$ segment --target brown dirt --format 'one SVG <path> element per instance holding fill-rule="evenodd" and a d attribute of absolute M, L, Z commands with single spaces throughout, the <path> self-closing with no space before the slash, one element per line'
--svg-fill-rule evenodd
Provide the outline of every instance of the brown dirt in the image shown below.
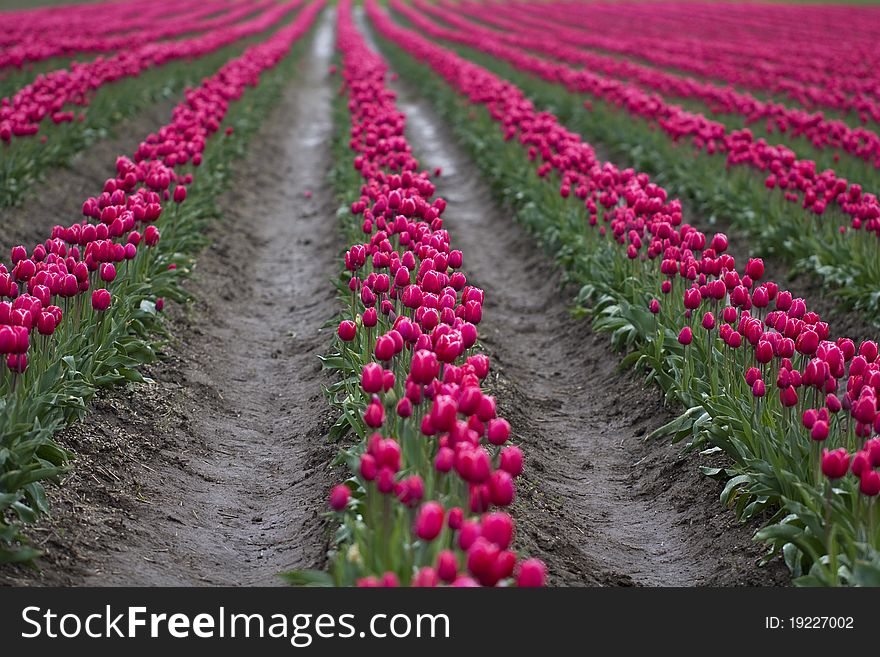
<path fill-rule="evenodd" d="M 332 24 L 326 16 L 298 75 L 252 145 L 240 175 L 221 203 L 222 217 L 210 230 L 212 245 L 201 257 L 189 287 L 196 302 L 169 311 L 172 340 L 163 361 L 147 370 L 156 383 L 103 392 L 92 405 L 89 418 L 59 438 L 78 454 L 71 474 L 49 491 L 54 516 L 35 529 L 35 543 L 47 552 L 34 568 L 0 568 L 0 583 L 36 585 L 246 585 L 278 583 L 277 574 L 286 569 L 319 567 L 325 562 L 328 534 L 321 513 L 333 475 L 329 464 L 337 449 L 325 439 L 333 419 L 320 387 L 327 382 L 317 358 L 330 339 L 322 326 L 337 310 L 330 279 L 336 271 L 339 240 L 333 219 L 335 207 L 324 180 L 330 167 L 329 149 L 331 84 L 325 76 L 332 51 Z M 86 185 L 86 194 L 104 179 L 97 176 Z M 67 194 L 51 191 L 59 206 Z"/>
<path fill-rule="evenodd" d="M 426 156 L 423 165 L 444 170 L 437 187 L 448 203 L 444 218 L 455 245 L 465 253 L 464 269 L 472 281 L 487 291 L 480 339 L 492 358 L 494 374 L 491 384 L 502 414 L 509 420 L 527 459 L 515 509 L 520 550 L 547 562 L 552 585 L 641 585 L 664 586 L 723 585 L 783 585 L 789 580 L 782 563 L 756 568 L 763 551 L 750 540 L 756 527 L 739 524 L 732 513 L 719 502 L 720 485 L 698 472 L 707 459 L 660 440 L 646 444 L 644 436 L 673 417 L 656 389 L 645 387 L 638 372 L 618 370 L 619 357 L 611 352 L 606 337 L 593 335 L 587 322 L 573 319 L 569 311 L 574 290 L 563 288 L 560 275 L 529 235 L 491 202 L 492 193 L 442 121 L 425 102 L 398 82 L 399 107 L 408 117 L 408 137 L 415 151 Z"/>

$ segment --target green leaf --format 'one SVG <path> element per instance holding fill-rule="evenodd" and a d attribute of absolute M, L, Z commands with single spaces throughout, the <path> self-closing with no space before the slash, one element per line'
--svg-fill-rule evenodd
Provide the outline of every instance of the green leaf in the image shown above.
<path fill-rule="evenodd" d="M 279 577 L 287 583 L 294 586 L 309 587 L 332 587 L 334 583 L 331 575 L 325 571 L 313 570 L 295 570 L 279 574 Z"/>

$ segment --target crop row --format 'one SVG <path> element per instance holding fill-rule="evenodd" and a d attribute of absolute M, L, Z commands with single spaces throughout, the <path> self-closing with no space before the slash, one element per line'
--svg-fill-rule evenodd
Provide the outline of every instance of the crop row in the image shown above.
<path fill-rule="evenodd" d="M 192 9 L 185 13 L 173 13 L 184 8 L 172 3 L 154 5 L 141 12 L 133 20 L 131 16 L 121 16 L 114 20 L 107 16 L 93 24 L 100 25 L 100 30 L 92 34 L 82 33 L 70 34 L 67 27 L 64 33 L 47 30 L 36 33 L 29 33 L 16 44 L 4 47 L 0 53 L 0 67 L 22 67 L 28 63 L 38 62 L 57 57 L 126 50 L 134 43 L 141 46 L 193 32 L 203 32 L 230 25 L 261 9 L 273 4 L 266 1 L 256 4 L 239 1 L 232 5 L 226 0 L 214 0 L 213 2 L 193 4 Z M 7 39 L 17 38 L 10 34 Z"/>
<path fill-rule="evenodd" d="M 85 402 L 99 387 L 127 380 L 143 380 L 136 366 L 154 358 L 151 342 L 156 313 L 162 310 L 165 297 L 184 298 L 177 280 L 185 273 L 195 249 L 202 243 L 201 226 L 213 209 L 213 199 L 222 189 L 225 163 L 236 153 L 231 127 L 226 130 L 227 139 L 214 138 L 228 114 L 260 110 L 260 94 L 243 103 L 244 91 L 261 83 L 261 74 L 274 68 L 311 26 L 324 5 L 321 1 L 308 4 L 290 24 L 225 64 L 197 88 L 187 91 L 185 99 L 174 109 L 171 122 L 141 142 L 134 155 L 117 158 L 114 175 L 106 180 L 102 193 L 83 202 L 83 221 L 55 227 L 46 241 L 31 248 L 14 247 L 10 266 L 0 264 L 0 309 L 0 352 L 5 360 L 0 389 L 0 561 L 29 559 L 35 551 L 20 542 L 20 527 L 48 509 L 41 481 L 62 473 L 68 454 L 51 438 L 56 430 L 85 412 Z M 187 190 L 197 173 L 202 183 L 191 196 Z M 208 150 L 214 149 L 208 167 L 199 169 Z"/>
<path fill-rule="evenodd" d="M 341 454 L 353 475 L 331 491 L 330 503 L 340 523 L 329 575 L 290 573 L 289 581 L 364 586 L 451 586 L 542 585 L 545 577 L 545 566 L 536 559 L 520 560 L 512 549 L 514 522 L 505 509 L 514 501 L 516 477 L 523 471 L 523 455 L 517 446 L 509 445 L 510 425 L 496 414 L 495 399 L 480 388 L 489 371 L 489 358 L 475 350 L 482 313 L 483 291 L 469 284 L 462 268 L 464 255 L 453 247 L 442 218 L 445 206 L 427 172 L 421 170 L 404 135 L 405 116 L 396 109 L 394 93 L 385 86 L 387 67 L 381 57 L 369 49 L 353 23 L 350 0 L 338 4 L 338 45 L 342 58 L 342 73 L 350 123 L 347 158 L 354 165 L 344 176 L 344 191 L 352 197 L 346 231 L 352 242 L 344 257 L 345 270 L 340 286 L 346 308 L 337 333 L 334 352 L 324 362 L 341 378 L 330 390 L 335 405 L 343 412 L 339 427 L 353 430 L 360 440 Z"/>
<path fill-rule="evenodd" d="M 854 112 L 862 123 L 880 120 L 880 81 L 877 76 L 878 61 L 872 43 L 878 37 L 873 8 L 848 8 L 862 16 L 847 16 L 837 8 L 826 7 L 779 9 L 784 15 L 772 18 L 773 7 L 762 6 L 760 24 L 740 10 L 722 5 L 681 5 L 659 4 L 652 8 L 652 16 L 635 34 L 629 26 L 638 19 L 639 8 L 625 6 L 608 8 L 600 5 L 575 2 L 560 4 L 514 3 L 509 14 L 525 21 L 550 18 L 558 25 L 582 26 L 591 47 L 640 59 L 656 65 L 786 97 L 810 108 L 828 108 L 846 113 Z M 680 39 L 684 26 L 697 38 Z M 848 35 L 845 44 L 836 37 L 842 29 Z M 805 21 L 812 17 L 816 19 L 808 26 Z M 804 51 L 804 43 L 810 43 L 809 51 Z"/>
<path fill-rule="evenodd" d="M 90 144 L 105 137 L 114 125 L 162 99 L 169 98 L 189 85 L 197 85 L 230 58 L 241 54 L 245 47 L 261 38 L 258 31 L 240 34 L 241 28 L 249 24 L 258 27 L 252 20 L 206 33 L 192 43 L 207 45 L 209 39 L 218 46 L 194 58 L 187 57 L 166 59 L 163 64 L 139 70 L 141 63 L 130 54 L 73 65 L 73 69 L 60 69 L 38 77 L 41 83 L 33 82 L 20 91 L 18 100 L 6 100 L 0 113 L 4 116 L 18 107 L 15 120 L 25 127 L 25 132 L 39 131 L 39 138 L 28 136 L 17 138 L 11 135 L 11 119 L 0 121 L 9 132 L 9 143 L 0 140 L 0 206 L 18 203 L 40 181 L 45 179 L 51 167 L 68 164 L 74 155 Z M 265 26 L 272 31 L 291 17 L 292 12 Z M 55 90 L 45 76 L 54 76 L 63 83 Z M 100 70 L 111 77 L 98 84 L 103 79 L 89 74 Z M 225 35 L 231 30 L 238 32 L 240 37 L 229 40 Z M 166 48 L 147 44 L 140 49 L 146 53 L 155 47 Z M 81 94 L 68 104 L 71 90 Z M 275 12 L 282 6 L 273 4 L 267 11 Z M 124 67 L 112 66 L 107 62 L 126 63 Z M 260 21 L 267 15 L 264 11 L 253 20 Z M 29 113 L 42 121 L 34 124 Z M 216 39 L 221 38 L 227 42 L 225 46 Z M 58 122 L 50 119 L 57 113 Z"/>
<path fill-rule="evenodd" d="M 781 103 L 763 100 L 750 93 L 738 91 L 734 88 L 692 78 L 687 78 L 629 60 L 617 58 L 581 49 L 589 44 L 582 31 L 566 27 L 550 20 L 533 19 L 526 23 L 498 15 L 484 5 L 472 5 L 466 10 L 449 2 L 435 5 L 421 0 L 413 4 L 422 11 L 444 17 L 453 25 L 465 30 L 478 30 L 511 45 L 541 53 L 569 63 L 578 64 L 612 78 L 622 79 L 670 97 L 695 100 L 706 105 L 713 114 L 729 115 L 732 120 L 737 119 L 746 126 L 763 122 L 769 134 L 778 132 L 790 138 L 801 138 L 817 150 L 834 150 L 837 162 L 841 152 L 857 158 L 862 169 L 866 161 L 872 168 L 880 167 L 880 135 L 863 127 L 853 128 L 843 121 L 825 117 L 822 113 L 787 107 Z M 494 32 L 462 18 L 463 13 L 487 25 L 506 32 Z M 460 16 L 451 15 L 447 9 L 454 6 Z"/>
<path fill-rule="evenodd" d="M 723 217 L 758 241 L 760 246 L 815 274 L 838 291 L 841 302 L 866 310 L 875 323 L 880 314 L 876 291 L 880 280 L 880 272 L 876 268 L 877 232 L 880 227 L 880 207 L 876 195 L 826 169 L 820 172 L 812 160 L 799 160 L 790 148 L 754 138 L 749 130 L 728 131 L 724 125 L 643 92 L 637 86 L 543 59 L 502 43 L 487 30 L 464 30 L 441 27 L 408 5 L 392 1 L 393 9 L 433 38 L 449 40 L 488 54 L 492 60 L 548 82 L 547 88 L 558 86 L 571 93 L 560 93 L 553 98 L 588 99 L 580 102 L 597 112 L 572 111 L 568 118 L 586 123 L 622 142 L 622 147 L 638 164 L 641 159 L 653 160 L 653 172 L 674 181 L 714 214 Z M 669 141 L 652 151 L 659 135 L 650 135 L 655 129 Z M 699 162 L 686 152 L 683 141 L 690 140 Z M 602 114 L 606 111 L 615 116 L 613 126 Z M 715 162 L 711 170 L 704 169 L 704 161 Z M 443 21 L 451 23 L 461 19 L 451 16 Z M 738 169 L 744 170 L 742 176 L 734 177 Z"/>
<path fill-rule="evenodd" d="M 880 568 L 877 496 L 880 491 L 880 440 L 874 438 L 880 365 L 876 343 L 830 338 L 830 327 L 801 300 L 764 278 L 764 263 L 756 259 L 737 269 L 724 234 L 709 237 L 684 222 L 680 203 L 642 173 L 599 162 L 593 149 L 548 113 L 538 111 L 514 84 L 393 22 L 372 0 L 367 0 L 367 13 L 395 58 L 396 68 L 435 100 L 505 200 L 519 210 L 519 217 L 554 250 L 571 277 L 584 286 L 581 300 L 588 305 L 597 328 L 612 332 L 614 346 L 630 350 L 624 362 L 638 367 L 688 411 L 656 435 L 671 434 L 712 452 L 724 452 L 733 465 L 706 472 L 727 481 L 722 498 L 744 518 L 772 517 L 757 535 L 783 556 L 803 585 L 875 582 Z"/>
<path fill-rule="evenodd" d="M 98 59 L 85 63 L 75 63 L 69 68 L 38 76 L 34 82 L 18 91 L 13 97 L 4 99 L 0 111 L 0 140 L 8 143 L 18 138 L 31 137 L 39 131 L 40 123 L 49 118 L 56 124 L 75 121 L 77 113 L 66 108 L 69 104 L 80 106 L 88 105 L 90 95 L 102 86 L 125 77 L 135 77 L 148 68 L 160 66 L 169 61 L 199 57 L 242 39 L 262 32 L 272 27 L 301 4 L 301 0 L 293 1 L 266 10 L 257 17 L 243 23 L 223 26 L 194 38 L 160 43 L 149 42 L 133 49 L 127 49 L 111 57 Z"/>

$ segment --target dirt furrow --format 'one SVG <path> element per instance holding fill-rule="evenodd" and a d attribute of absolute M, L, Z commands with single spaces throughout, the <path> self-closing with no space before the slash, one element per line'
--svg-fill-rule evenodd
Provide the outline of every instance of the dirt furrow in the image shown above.
<path fill-rule="evenodd" d="M 640 375 L 632 371 L 620 372 L 606 337 L 592 335 L 587 322 L 573 319 L 568 310 L 573 291 L 564 289 L 558 273 L 533 240 L 491 201 L 491 192 L 447 128 L 425 101 L 397 82 L 400 109 L 406 113 L 408 137 L 426 167 L 443 167 L 437 188 L 448 204 L 444 219 L 457 247 L 465 253 L 464 269 L 472 282 L 487 290 L 480 338 L 492 357 L 496 376 L 493 385 L 502 413 L 509 418 L 527 457 L 527 474 L 519 487 L 519 500 L 515 506 L 520 548 L 547 561 L 552 583 L 567 585 L 637 585 L 762 584 L 786 581 L 781 568 L 757 569 L 754 564 L 760 554 L 749 538 L 753 529 L 737 525 L 731 513 L 718 502 L 718 485 L 699 474 L 695 457 L 682 456 L 681 448 L 662 443 L 644 443 L 643 436 L 672 417 L 656 390 L 643 388 Z M 361 30 L 369 34 L 363 14 L 359 16 Z"/>
<path fill-rule="evenodd" d="M 329 463 L 336 451 L 325 437 L 333 420 L 321 388 L 326 381 L 317 358 L 330 339 L 321 326 L 337 312 L 333 285 L 339 247 L 334 204 L 325 179 L 330 167 L 331 102 L 333 89 L 327 73 L 333 50 L 333 17 L 328 12 L 322 19 L 296 77 L 254 141 L 247 159 L 235 165 L 240 171 L 221 203 L 222 217 L 211 230 L 212 244 L 201 257 L 189 286 L 196 300 L 189 308 L 171 308 L 173 341 L 165 361 L 149 369 L 157 384 L 102 393 L 89 418 L 61 438 L 79 454 L 73 475 L 54 491 L 55 518 L 42 529 L 48 534 L 42 546 L 50 552 L 40 575 L 19 571 L 7 581 L 99 585 L 269 585 L 279 583 L 277 574 L 286 569 L 320 567 L 326 558 L 327 530 L 321 516 L 332 477 Z"/>

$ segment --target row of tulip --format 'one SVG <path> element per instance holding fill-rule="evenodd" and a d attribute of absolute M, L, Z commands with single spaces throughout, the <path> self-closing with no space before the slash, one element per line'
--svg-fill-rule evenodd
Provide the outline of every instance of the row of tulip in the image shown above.
<path fill-rule="evenodd" d="M 37 137 L 21 138 L 10 137 L 10 143 L 0 141 L 0 207 L 19 203 L 54 167 L 67 165 L 75 155 L 91 144 L 107 136 L 115 125 L 162 100 L 167 99 L 191 85 L 197 85 L 229 59 L 240 54 L 249 43 L 255 42 L 261 37 L 256 33 L 251 36 L 244 35 L 233 42 L 194 59 L 182 58 L 168 61 L 161 66 L 150 67 L 131 77 L 117 75 L 112 82 L 87 92 L 78 102 L 88 102 L 88 107 L 78 107 L 75 120 L 58 123 L 47 119 L 40 124 L 32 124 L 31 131 L 37 127 L 40 133 Z M 38 116 L 45 113 L 58 100 L 51 94 L 36 94 L 34 107 Z M 287 15 L 280 17 L 269 27 L 270 31 L 289 19 Z M 64 106 L 59 112 L 70 118 L 70 106 Z M 225 30 L 219 29 L 204 36 L 222 34 Z M 52 73 L 64 78 L 66 69 Z M 81 82 L 87 85 L 87 76 L 80 76 Z M 236 29 L 247 23 L 240 23 L 228 29 Z M 147 44 L 144 49 L 155 47 Z M 271 7 L 267 11 L 278 11 Z"/>
<path fill-rule="evenodd" d="M 338 2 L 337 44 L 342 58 L 343 93 L 337 104 L 350 115 L 339 126 L 340 161 L 353 159 L 353 167 L 340 178 L 341 191 L 353 199 L 345 228 L 352 242 L 345 254 L 341 291 L 346 307 L 334 345 L 336 351 L 324 361 L 341 379 L 331 390 L 335 404 L 343 413 L 341 425 L 355 432 L 359 440 L 340 455 L 354 473 L 346 482 L 333 488 L 329 502 L 341 525 L 328 574 L 289 573 L 289 581 L 362 586 L 508 586 L 542 586 L 546 567 L 536 559 L 520 560 L 512 549 L 514 522 L 506 510 L 515 497 L 515 480 L 524 467 L 520 448 L 509 444 L 511 426 L 496 414 L 495 399 L 480 388 L 489 371 L 489 359 L 475 350 L 482 313 L 483 291 L 467 283 L 462 252 L 454 249 L 442 218 L 445 206 L 427 172 L 421 170 L 404 135 L 405 116 L 396 109 L 394 93 L 385 86 L 387 64 L 367 46 L 354 24 L 350 0 Z"/>
<path fill-rule="evenodd" d="M 583 26 L 590 47 L 641 59 L 662 67 L 686 72 L 710 79 L 719 79 L 740 87 L 772 93 L 795 101 L 810 109 L 826 108 L 844 113 L 854 113 L 862 123 L 880 121 L 880 80 L 877 75 L 879 61 L 872 46 L 878 35 L 871 27 L 876 24 L 876 9 L 859 8 L 860 17 L 847 16 L 853 7 L 798 7 L 773 23 L 770 18 L 777 8 L 765 5 L 737 12 L 728 5 L 659 4 L 652 8 L 652 16 L 635 35 L 629 27 L 640 16 L 641 8 L 624 3 L 610 6 L 587 3 L 540 4 L 525 2 L 504 6 L 519 19 L 550 18 L 560 25 Z M 757 31 L 747 18 L 749 14 L 766 29 Z M 816 20 L 811 29 L 801 29 L 811 17 Z M 694 34 L 692 39 L 679 38 L 683 31 Z M 840 32 L 848 35 L 845 43 L 837 39 Z M 856 24 L 863 26 L 861 31 L 853 29 Z M 699 10 L 706 14 L 700 22 Z"/>
<path fill-rule="evenodd" d="M 732 465 L 704 471 L 727 481 L 721 497 L 743 518 L 771 517 L 756 536 L 782 555 L 800 584 L 865 584 L 880 578 L 880 471 L 880 439 L 872 437 L 880 428 L 877 409 L 880 361 L 876 342 L 830 339 L 831 329 L 807 304 L 764 278 L 764 265 L 758 258 L 737 269 L 724 234 L 709 237 L 684 222 L 681 203 L 642 173 L 599 162 L 593 149 L 548 113 L 539 111 L 514 84 L 395 23 L 373 0 L 366 0 L 367 14 L 394 58 L 397 69 L 431 97 L 475 155 L 475 160 L 524 223 L 552 247 L 571 278 L 584 285 L 581 296 L 598 329 L 612 332 L 614 346 L 630 350 L 623 363 L 640 367 L 688 412 L 653 434 L 689 438 L 693 447 L 726 454 Z"/>
<path fill-rule="evenodd" d="M 792 149 L 754 138 L 750 130 L 727 131 L 724 125 L 672 105 L 631 85 L 530 55 L 519 48 L 508 46 L 484 31 L 469 31 L 441 27 L 420 12 L 397 0 L 391 0 L 394 11 L 434 38 L 448 40 L 490 55 L 478 61 L 508 77 L 507 66 L 527 74 L 516 79 L 527 88 L 548 90 L 541 100 L 556 107 L 568 105 L 572 126 L 623 152 L 634 163 L 675 182 L 676 189 L 685 192 L 715 216 L 722 217 L 749 234 L 760 246 L 815 274 L 838 291 L 840 302 L 868 311 L 871 322 L 880 318 L 880 300 L 874 292 L 880 284 L 880 272 L 876 268 L 877 237 L 880 226 L 880 203 L 875 195 L 827 170 L 818 172 L 814 161 L 797 159 Z M 678 140 L 690 138 L 695 151 L 684 152 Z M 572 94 L 566 101 L 562 89 Z M 583 113 L 582 104 L 592 111 Z"/>
<path fill-rule="evenodd" d="M 577 64 L 615 79 L 626 81 L 657 92 L 664 96 L 690 100 L 693 104 L 717 115 L 726 115 L 722 123 L 739 128 L 750 125 L 757 133 L 763 124 L 767 136 L 777 132 L 794 141 L 790 145 L 798 151 L 807 146 L 809 157 L 827 155 L 825 164 L 838 167 L 853 181 L 865 175 L 864 164 L 868 163 L 873 168 L 880 168 L 880 134 L 863 127 L 852 128 L 843 120 L 827 118 L 821 113 L 790 107 L 778 102 L 765 101 L 747 92 L 690 77 L 685 77 L 627 59 L 622 59 L 581 49 L 590 42 L 582 38 L 582 31 L 566 27 L 551 20 L 537 18 L 527 21 L 499 14 L 486 5 L 477 3 L 464 4 L 447 1 L 434 4 L 423 0 L 414 3 L 421 11 L 434 14 L 460 29 L 485 32 L 486 28 L 465 19 L 465 15 L 503 31 L 487 30 L 491 36 L 511 45 L 541 53 L 569 63 Z M 855 157 L 847 171 L 841 167 L 850 161 L 840 162 L 840 153 Z M 829 155 L 821 152 L 826 150 L 835 151 Z"/>
<path fill-rule="evenodd" d="M 88 106 L 91 95 L 103 86 L 126 77 L 136 77 L 143 71 L 175 60 L 196 58 L 220 49 L 239 40 L 259 34 L 275 26 L 302 4 L 302 0 L 291 0 L 285 4 L 264 3 L 265 11 L 243 23 L 225 24 L 218 28 L 193 38 L 163 42 L 147 42 L 132 49 L 128 48 L 108 58 L 98 58 L 90 62 L 74 62 L 70 67 L 39 76 L 30 84 L 0 102 L 0 141 L 8 144 L 15 139 L 31 137 L 39 132 L 40 124 L 47 119 L 57 124 L 76 121 L 76 114 L 69 106 Z"/>
<path fill-rule="evenodd" d="M 143 378 L 136 366 L 154 359 L 152 339 L 166 296 L 177 301 L 185 297 L 178 283 L 189 270 L 194 252 L 203 244 L 203 223 L 216 213 L 214 199 L 222 191 L 231 158 L 241 153 L 241 141 L 229 125 L 223 138 L 214 137 L 231 116 L 249 132 L 257 128 L 254 118 L 264 114 L 273 89 L 277 98 L 286 70 L 277 70 L 267 76 L 311 27 L 324 2 L 307 4 L 293 22 L 226 63 L 196 89 L 188 90 L 183 101 L 174 109 L 171 122 L 147 137 L 130 157 L 120 156 L 100 195 L 86 199 L 82 207 L 84 219 L 73 224 L 56 226 L 46 241 L 31 248 L 13 247 L 10 265 L 0 264 L 0 296 L 8 300 L 0 301 L 0 353 L 4 361 L 0 388 L 0 562 L 30 559 L 35 551 L 21 542 L 21 524 L 31 522 L 48 506 L 41 482 L 62 472 L 67 455 L 52 439 L 55 430 L 84 414 L 86 400 L 101 386 Z M 246 89 L 260 85 L 260 90 L 245 95 Z M 196 175 L 200 184 L 190 188 Z"/>
<path fill-rule="evenodd" d="M 0 38 L 0 48 L 16 44 L 30 37 L 39 37 L 43 34 L 70 31 L 83 35 L 92 35 L 110 30 L 121 32 L 127 30 L 128 26 L 141 27 L 163 15 L 170 16 L 190 11 L 198 5 L 197 0 L 183 0 L 175 4 L 163 1 L 146 6 L 136 0 L 125 0 L 120 2 L 73 3 L 61 6 L 43 6 L 31 9 L 16 9 L 0 11 L 0 18 L 5 28 Z"/>
<path fill-rule="evenodd" d="M 203 32 L 235 23 L 257 10 L 250 3 L 240 0 L 232 4 L 227 0 L 214 0 L 206 3 L 189 3 L 189 12 L 181 13 L 182 8 L 175 2 L 158 3 L 135 15 L 109 16 L 100 21 L 94 21 L 100 29 L 91 33 L 76 32 L 71 34 L 69 26 L 62 32 L 46 30 L 37 33 L 11 34 L 5 35 L 7 43 L 0 50 L 0 68 L 7 67 L 21 68 L 27 64 L 43 61 L 52 58 L 92 53 L 111 52 L 130 48 L 132 43 L 142 45 L 194 32 Z M 61 9 L 57 12 L 63 15 L 69 10 Z"/>

